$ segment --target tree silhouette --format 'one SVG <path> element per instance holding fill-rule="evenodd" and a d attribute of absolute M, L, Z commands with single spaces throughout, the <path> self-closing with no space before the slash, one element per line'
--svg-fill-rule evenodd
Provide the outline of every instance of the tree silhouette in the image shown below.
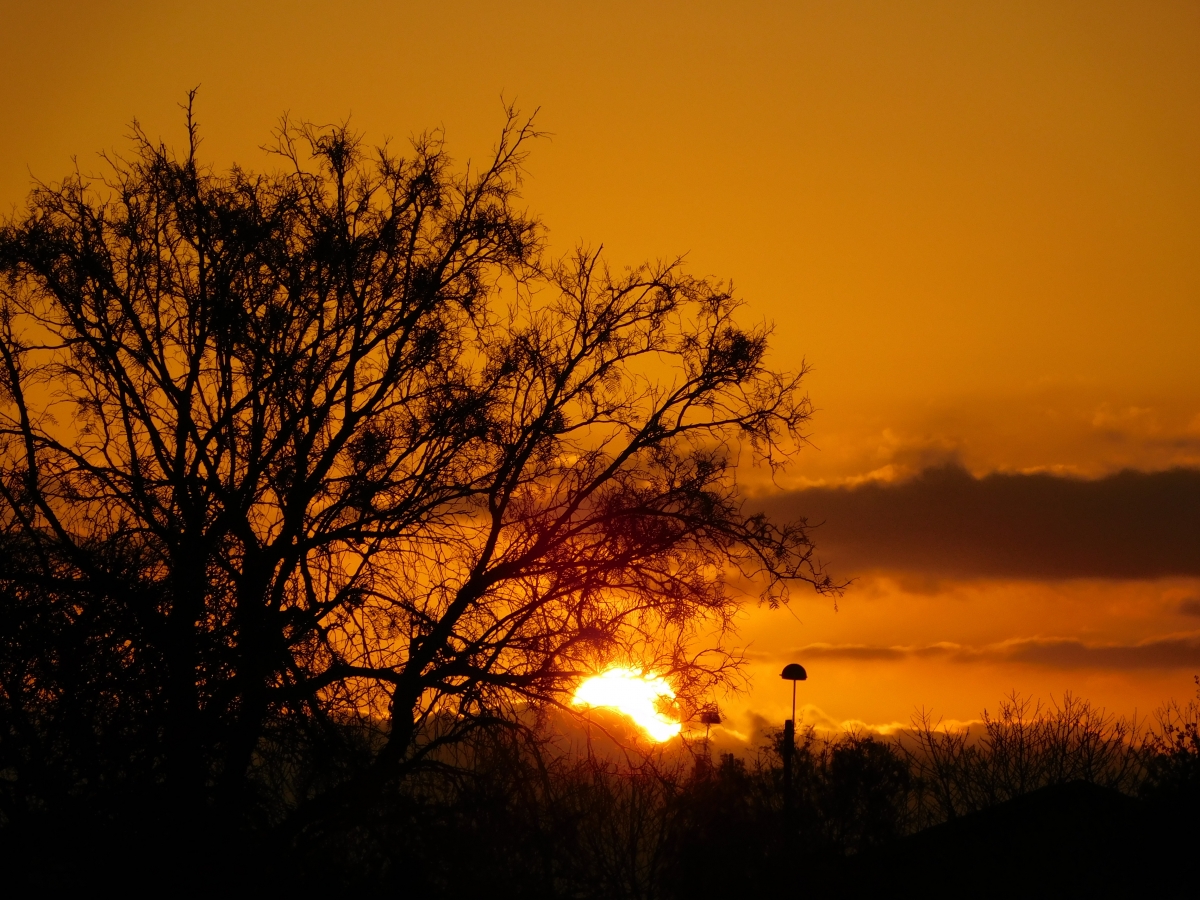
<path fill-rule="evenodd" d="M 796 578 L 828 591 L 803 523 L 780 525 L 742 511 L 733 465 L 741 452 L 776 466 L 795 448 L 810 410 L 799 379 L 765 367 L 768 329 L 737 324 L 738 302 L 726 286 L 686 275 L 676 261 L 614 273 L 591 251 L 546 261 L 540 224 L 518 207 L 522 162 L 535 128 L 512 109 L 486 166 L 455 170 L 437 133 L 416 140 L 407 156 L 367 150 L 348 128 L 282 124 L 276 135 L 277 172 L 215 171 L 202 163 L 189 101 L 187 151 L 179 156 L 135 128 L 130 155 L 107 159 L 107 175 L 39 186 L 0 234 L 0 442 L 0 519 L 6 551 L 0 697 L 5 815 L 10 819 L 63 795 L 138 784 L 185 818 L 199 809 L 328 809 L 366 797 L 474 729 L 556 701 L 581 673 L 615 658 L 660 667 L 697 691 L 724 675 L 731 659 L 720 641 L 735 605 L 723 583 L 731 568 L 762 575 L 772 601 Z M 719 635 L 704 648 L 695 642 L 700 630 Z"/>

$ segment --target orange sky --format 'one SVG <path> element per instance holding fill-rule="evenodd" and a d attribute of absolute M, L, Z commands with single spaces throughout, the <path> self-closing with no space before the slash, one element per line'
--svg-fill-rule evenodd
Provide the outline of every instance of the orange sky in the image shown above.
<path fill-rule="evenodd" d="M 119 147 L 131 118 L 173 142 L 183 137 L 177 103 L 198 83 L 206 153 L 217 163 L 263 164 L 260 146 L 280 112 L 324 122 L 348 116 L 374 140 L 443 125 L 459 159 L 484 153 L 499 127 L 501 93 L 532 109 L 552 136 L 532 157 L 525 197 L 549 226 L 554 247 L 604 243 L 617 263 L 687 253 L 693 271 L 733 278 L 755 315 L 775 320 L 778 365 L 813 365 L 814 441 L 782 488 L 907 478 L 930 466 L 959 463 L 975 475 L 1033 470 L 1101 477 L 1125 466 L 1150 471 L 1200 464 L 1200 6 L 1194 3 L 676 3 L 158 3 L 7 3 L 0 17 L 0 202 L 19 204 L 33 175 L 54 180 L 72 165 L 97 170 L 96 150 Z M 1191 641 L 1200 631 L 1200 579 L 1192 572 L 1133 578 L 954 575 L 872 567 L 867 560 L 836 614 L 828 602 L 803 597 L 788 611 L 747 610 L 743 631 L 751 647 L 752 692 L 727 704 L 735 728 L 752 732 L 755 713 L 780 719 L 787 697 L 776 669 L 808 648 L 811 679 L 802 689 L 811 721 L 904 722 L 916 705 L 965 721 L 1012 688 L 1048 697 L 1069 688 L 1125 714 L 1189 692 L 1200 656 L 1154 657 L 1162 641 Z M 1017 651 L 1056 643 L 1085 648 L 1071 657 Z M 1133 663 L 1096 648 L 1151 646 Z"/>

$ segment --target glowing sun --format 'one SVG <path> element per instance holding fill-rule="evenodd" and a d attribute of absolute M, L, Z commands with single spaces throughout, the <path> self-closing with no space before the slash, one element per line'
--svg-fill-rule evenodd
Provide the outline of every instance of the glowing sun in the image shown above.
<path fill-rule="evenodd" d="M 645 674 L 641 671 L 627 668 L 614 668 L 584 680 L 577 689 L 572 700 L 572 705 L 616 710 L 633 720 L 653 741 L 664 742 L 680 733 L 683 726 L 660 711 L 665 701 L 674 700 L 675 693 L 663 677 Z"/>

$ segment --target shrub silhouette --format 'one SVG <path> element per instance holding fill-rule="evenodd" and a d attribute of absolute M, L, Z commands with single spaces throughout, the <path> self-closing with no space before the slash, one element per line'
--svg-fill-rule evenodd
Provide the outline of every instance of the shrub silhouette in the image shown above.
<path fill-rule="evenodd" d="M 1145 765 L 1145 775 L 1140 787 L 1141 795 L 1195 820 L 1200 806 L 1200 676 L 1196 676 L 1197 695 L 1186 704 L 1181 705 L 1173 701 L 1157 712 L 1157 727 L 1149 736 Z"/>

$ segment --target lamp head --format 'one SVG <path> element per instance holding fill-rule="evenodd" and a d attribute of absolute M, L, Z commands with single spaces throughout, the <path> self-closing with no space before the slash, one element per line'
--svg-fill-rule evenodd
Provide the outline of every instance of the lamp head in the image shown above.
<path fill-rule="evenodd" d="M 807 679 L 807 674 L 803 666 L 796 663 L 792 663 L 785 666 L 782 672 L 781 677 L 786 680 L 797 681 L 802 681 Z"/>

